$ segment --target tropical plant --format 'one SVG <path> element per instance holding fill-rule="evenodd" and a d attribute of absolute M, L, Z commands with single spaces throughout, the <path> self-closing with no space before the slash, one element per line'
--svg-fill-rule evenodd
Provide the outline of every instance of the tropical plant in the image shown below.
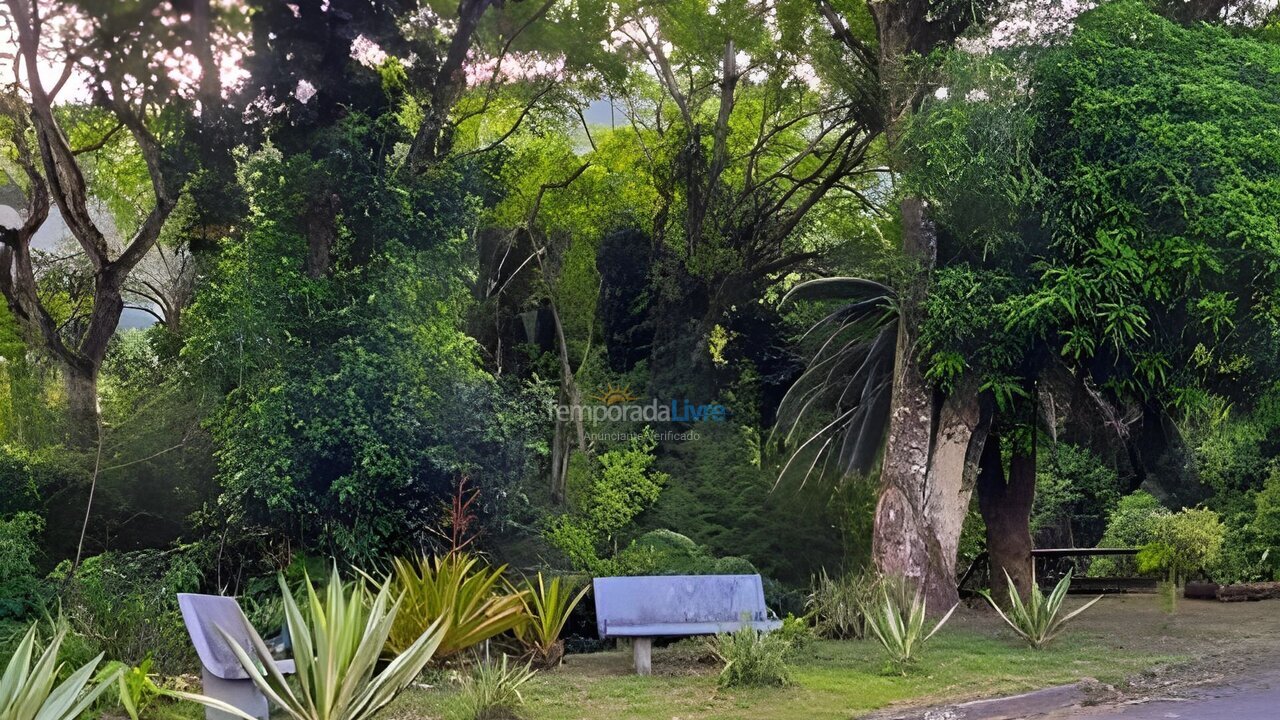
<path fill-rule="evenodd" d="M 391 583 L 382 583 L 373 597 L 364 582 L 343 583 L 335 566 L 322 598 L 308 577 L 305 584 L 308 612 L 305 616 L 296 599 L 290 594 L 283 577 L 279 578 L 296 669 L 296 684 L 289 684 L 274 663 L 259 664 L 257 658 L 271 658 L 270 650 L 256 633 L 251 636 L 252 648 L 245 648 L 224 632 L 224 636 L 248 676 L 269 700 L 295 720 L 366 720 L 390 702 L 422 672 L 443 640 L 447 619 L 437 619 L 400 653 L 380 668 L 379 659 L 403 602 L 391 599 Z M 169 689 L 167 695 L 196 702 L 247 720 L 255 719 L 221 700 Z"/>
<path fill-rule="evenodd" d="M 392 594 L 402 598 L 401 607 L 387 639 L 386 650 L 389 655 L 398 655 L 411 645 L 431 626 L 444 619 L 444 633 L 436 653 L 436 659 L 446 658 L 495 636 L 514 629 L 527 621 L 524 593 L 515 591 L 502 579 L 506 565 L 494 568 L 485 565 L 476 557 L 464 552 L 434 557 L 422 556 L 415 561 L 402 558 L 394 560 L 390 584 Z"/>
<path fill-rule="evenodd" d="M 1040 649 L 1057 637 L 1062 631 L 1067 623 L 1101 600 L 1101 595 L 1069 613 L 1062 615 L 1061 610 L 1072 579 L 1072 571 L 1068 572 L 1046 597 L 1032 577 L 1030 598 L 1024 603 L 1011 577 L 1006 579 L 1009 597 L 1007 610 L 1002 610 L 989 591 L 983 591 L 983 595 L 1004 621 L 1033 648 Z"/>
<path fill-rule="evenodd" d="M 524 591 L 521 595 L 524 601 L 525 622 L 514 628 L 516 637 L 530 655 L 532 664 L 542 668 L 558 666 L 564 654 L 564 642 L 559 638 L 571 613 L 589 591 L 590 585 L 585 585 L 575 593 L 569 583 L 562 583 L 562 577 L 553 577 L 547 582 L 540 571 L 536 577 L 536 584 L 526 579 Z"/>
<path fill-rule="evenodd" d="M 162 695 L 162 691 L 152 678 L 151 673 L 153 662 L 151 658 L 146 658 L 140 665 L 131 667 L 117 661 L 108 664 L 107 672 L 117 675 L 116 694 L 120 707 L 125 710 L 131 720 L 138 720 L 158 697 Z"/>
<path fill-rule="evenodd" d="M 806 601 L 806 607 L 814 618 L 816 634 L 827 639 L 864 639 L 868 632 L 866 610 L 877 597 L 875 578 L 867 574 L 847 574 L 838 578 L 831 578 L 824 569 L 814 580 L 813 589 Z"/>
<path fill-rule="evenodd" d="M 912 594 L 905 592 L 906 583 L 881 583 L 879 597 L 875 605 L 867 609 L 867 624 L 886 652 L 891 666 L 903 674 L 918 658 L 922 645 L 935 635 L 949 619 L 959 604 L 955 605 L 926 632 L 926 603 L 923 593 L 918 589 Z"/>
<path fill-rule="evenodd" d="M 768 443 L 787 458 L 778 476 L 785 477 L 792 466 L 805 469 L 801 484 L 815 472 L 821 473 L 834 460 L 837 475 L 870 473 L 880 453 L 888 423 L 888 411 L 898 324 L 898 296 L 893 289 L 870 280 L 846 277 L 811 280 L 796 286 L 782 299 L 781 306 L 793 300 L 824 301 L 839 300 L 844 303 L 820 319 L 805 334 L 804 341 L 812 337 L 817 346 L 807 361 L 805 372 L 789 389 L 778 407 L 778 421 Z"/>
<path fill-rule="evenodd" d="M 718 634 L 708 642 L 709 650 L 723 665 L 718 681 L 721 687 L 766 686 L 781 686 L 790 683 L 790 670 L 787 663 L 787 658 L 791 650 L 791 644 L 780 634 L 757 631 L 749 622 L 743 622 L 736 632 Z"/>
<path fill-rule="evenodd" d="M 58 630 L 40 655 L 36 658 L 37 625 L 33 624 L 18 645 L 0 679 L 0 718 L 7 720 L 73 720 L 88 708 L 114 683 L 119 671 L 93 681 L 94 672 L 101 660 L 101 655 L 72 672 L 63 682 L 54 686 L 63 667 L 58 661 L 58 654 L 67 633 L 66 627 Z"/>
<path fill-rule="evenodd" d="M 482 662 L 475 665 L 470 673 L 461 679 L 461 690 L 456 708 L 456 714 L 460 720 L 493 720 L 512 717 L 516 708 L 524 703 L 519 689 L 535 676 L 535 672 L 530 664 L 520 665 L 509 664 L 508 657 L 504 654 L 499 662 Z"/>

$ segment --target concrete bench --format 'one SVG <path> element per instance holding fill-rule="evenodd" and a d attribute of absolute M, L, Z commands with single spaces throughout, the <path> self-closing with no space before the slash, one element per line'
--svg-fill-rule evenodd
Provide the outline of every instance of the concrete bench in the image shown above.
<path fill-rule="evenodd" d="M 265 720 L 270 716 L 267 699 L 249 677 L 218 628 L 219 627 L 252 656 L 256 632 L 248 621 L 234 597 L 179 593 L 177 597 L 182 616 L 202 666 L 203 694 L 230 704 L 255 717 Z M 291 674 L 296 670 L 293 660 L 274 660 L 270 658 L 257 658 L 259 662 L 272 662 L 282 674 Z M 206 720 L 238 720 L 233 715 L 206 707 Z"/>
<path fill-rule="evenodd" d="M 739 630 L 745 622 L 759 631 L 771 631 L 781 626 L 781 622 L 771 618 L 764 601 L 762 582 L 759 575 L 711 575 L 693 576 L 602 577 L 594 580 L 594 597 L 599 635 L 602 639 L 629 638 L 633 640 L 633 650 L 636 673 L 642 675 L 650 675 L 652 642 L 655 637 L 683 637 L 715 634 Z"/>

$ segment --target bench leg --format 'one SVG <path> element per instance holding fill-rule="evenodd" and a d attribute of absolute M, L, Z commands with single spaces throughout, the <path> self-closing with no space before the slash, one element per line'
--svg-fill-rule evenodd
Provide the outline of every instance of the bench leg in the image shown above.
<path fill-rule="evenodd" d="M 261 720 L 267 720 L 269 713 L 267 698 L 250 679 L 228 680 L 222 679 L 213 675 L 206 669 L 202 669 L 202 689 L 204 695 L 223 701 Z M 206 706 L 205 712 L 206 720 L 240 720 L 235 716 Z"/>
<path fill-rule="evenodd" d="M 651 675 L 651 664 L 652 638 L 643 637 L 638 637 L 633 640 L 633 654 L 635 670 L 638 675 Z"/>

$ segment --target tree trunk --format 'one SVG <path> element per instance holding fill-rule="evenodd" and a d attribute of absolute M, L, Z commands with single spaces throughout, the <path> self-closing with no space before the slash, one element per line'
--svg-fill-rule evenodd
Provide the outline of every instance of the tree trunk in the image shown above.
<path fill-rule="evenodd" d="M 98 441 L 99 412 L 98 399 L 98 367 L 91 364 L 77 364 L 63 363 L 63 375 L 67 406 L 69 443 L 76 448 L 89 448 Z"/>
<path fill-rule="evenodd" d="M 880 574 L 905 577 L 922 589 L 932 612 L 944 612 L 958 601 L 955 567 L 958 542 L 974 485 L 979 456 L 986 439 L 989 417 L 985 417 L 976 391 L 963 388 L 937 406 L 934 392 L 923 377 L 913 351 L 930 269 L 936 259 L 936 236 L 932 223 L 926 218 L 924 201 L 909 197 L 902 202 L 904 251 L 922 265 L 913 284 L 902 295 L 891 404 L 892 409 L 881 475 L 881 494 L 876 510 L 872 555 Z"/>
<path fill-rule="evenodd" d="M 1011 579 L 1020 596 L 1027 599 L 1035 578 L 1031 553 L 1033 545 L 1029 527 L 1035 489 L 1036 469 L 1034 444 L 1014 442 L 1007 480 L 1004 472 L 998 438 L 993 434 L 982 456 L 982 465 L 978 478 L 979 508 L 986 525 L 986 539 L 989 558 L 991 591 L 993 597 L 1002 607 L 1008 603 L 1008 580 Z"/>

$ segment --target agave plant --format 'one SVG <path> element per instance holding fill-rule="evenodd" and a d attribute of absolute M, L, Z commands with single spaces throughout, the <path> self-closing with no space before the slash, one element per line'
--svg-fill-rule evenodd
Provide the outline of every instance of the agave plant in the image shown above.
<path fill-rule="evenodd" d="M 574 594 L 572 587 L 565 586 L 560 577 L 554 577 L 548 582 L 539 571 L 536 577 L 536 583 L 526 580 L 523 595 L 527 620 L 514 628 L 516 637 L 529 653 L 535 666 L 544 668 L 558 666 L 564 654 L 564 644 L 560 637 L 571 613 L 588 592 L 589 586 L 584 586 Z"/>
<path fill-rule="evenodd" d="M 958 605 L 953 606 L 933 627 L 926 632 L 926 601 L 919 589 L 908 599 L 904 593 L 896 592 L 887 584 L 882 584 L 879 599 L 875 607 L 869 607 L 867 613 L 868 625 L 887 653 L 891 664 L 900 672 L 905 673 L 906 669 L 918 659 L 921 646 L 936 634 L 950 618 Z"/>
<path fill-rule="evenodd" d="M 73 672 L 60 684 L 54 685 L 63 666 L 56 659 L 67 632 L 65 628 L 57 631 L 51 641 L 39 656 L 35 658 L 37 626 L 32 625 L 10 659 L 4 673 L 0 678 L 0 718 L 7 720 L 73 720 L 93 704 L 116 680 L 121 671 L 116 670 L 97 680 L 95 685 L 91 680 L 95 670 L 102 659 L 101 655 Z"/>
<path fill-rule="evenodd" d="M 1001 609 L 988 591 L 983 591 L 983 595 L 1004 621 L 1033 648 L 1041 649 L 1060 634 L 1067 623 L 1101 600 L 1101 595 L 1069 613 L 1061 615 L 1062 606 L 1073 576 L 1071 570 L 1062 578 L 1051 593 L 1046 597 L 1032 577 L 1030 599 L 1025 603 L 1017 591 L 1015 584 L 1005 571 L 1009 593 L 1009 605 L 1007 610 Z"/>
<path fill-rule="evenodd" d="M 365 720 L 387 705 L 421 673 L 442 641 L 445 625 L 441 619 L 431 624 L 398 655 L 379 670 L 379 659 L 401 607 L 401 601 L 392 601 L 388 582 L 381 585 L 372 598 L 364 582 L 344 585 L 335 567 L 322 598 L 308 577 L 305 583 L 307 616 L 289 591 L 282 576 L 279 581 L 284 598 L 285 619 L 291 638 L 296 669 L 296 684 L 287 682 L 274 663 L 259 663 L 257 658 L 270 658 L 270 650 L 256 633 L 251 638 L 252 648 L 241 647 L 228 633 L 223 634 L 247 675 L 269 700 L 295 720 Z M 248 720 L 255 718 L 223 702 L 212 698 L 176 691 L 165 691 L 170 696 L 194 701 Z"/>
<path fill-rule="evenodd" d="M 524 593 L 513 590 L 503 579 L 504 566 L 493 568 L 486 566 L 473 556 L 463 553 L 453 553 L 440 557 L 421 557 L 415 561 L 400 559 L 394 560 L 391 581 L 392 593 L 402 597 L 402 606 L 387 640 L 386 650 L 392 655 L 402 652 L 431 625 L 443 619 L 445 632 L 436 654 L 439 659 L 446 658 L 500 634 L 514 629 L 526 621 Z"/>
<path fill-rule="evenodd" d="M 807 362 L 805 371 L 787 392 L 779 406 L 774 430 L 768 444 L 787 459 L 779 474 L 780 481 L 791 469 L 802 470 L 801 485 L 816 473 L 819 477 L 831 470 L 840 476 L 868 473 L 875 465 L 886 432 L 898 321 L 897 296 L 893 289 L 879 283 L 859 278 L 839 277 L 814 280 L 797 285 L 783 299 L 781 305 L 794 300 L 826 301 L 839 299 L 847 302 L 814 324 L 804 336 L 817 338 L 817 348 Z"/>

